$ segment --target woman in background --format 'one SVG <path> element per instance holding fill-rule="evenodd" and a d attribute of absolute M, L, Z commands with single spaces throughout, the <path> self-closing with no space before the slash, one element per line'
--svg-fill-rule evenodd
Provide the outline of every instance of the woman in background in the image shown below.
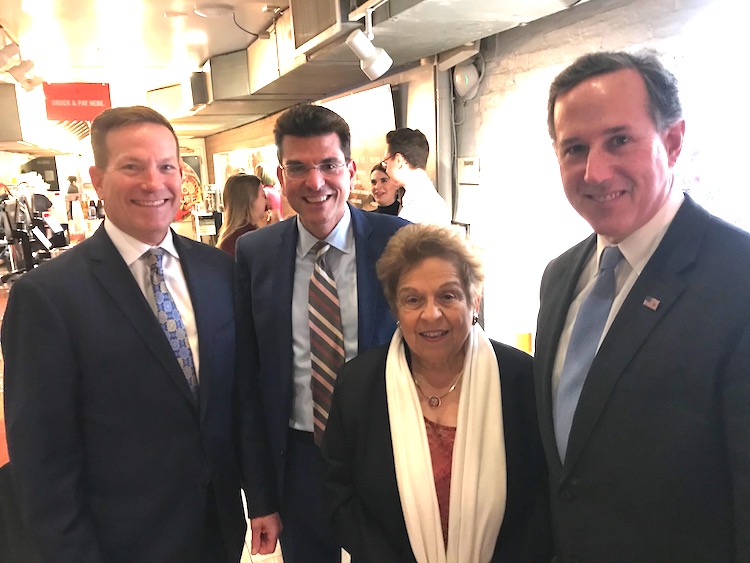
<path fill-rule="evenodd" d="M 397 216 L 401 206 L 399 195 L 400 196 L 401 189 L 388 175 L 382 164 L 378 163 L 371 169 L 371 178 L 372 194 L 377 207 L 372 211 Z"/>
<path fill-rule="evenodd" d="M 236 241 L 242 235 L 267 224 L 267 200 L 260 179 L 254 175 L 238 174 L 228 178 L 223 190 L 224 214 L 224 222 L 220 231 L 218 240 L 217 247 L 234 257 Z"/>
<path fill-rule="evenodd" d="M 255 168 L 255 174 L 261 181 L 267 201 L 267 207 L 269 211 L 267 221 L 269 225 L 283 220 L 285 216 L 282 207 L 282 200 L 280 192 L 276 186 L 276 182 L 272 175 L 265 169 L 263 164 L 258 164 Z"/>
<path fill-rule="evenodd" d="M 484 274 L 480 261 L 461 233 L 448 227 L 416 223 L 402 228 L 391 238 L 377 264 L 377 274 L 398 324 L 390 345 L 366 351 L 344 365 L 338 376 L 321 452 L 327 464 L 326 487 L 331 503 L 333 528 L 343 548 L 351 554 L 353 563 L 406 562 L 430 563 L 547 562 L 552 558 L 552 547 L 546 465 L 537 424 L 531 356 L 487 338 L 477 321 Z"/>

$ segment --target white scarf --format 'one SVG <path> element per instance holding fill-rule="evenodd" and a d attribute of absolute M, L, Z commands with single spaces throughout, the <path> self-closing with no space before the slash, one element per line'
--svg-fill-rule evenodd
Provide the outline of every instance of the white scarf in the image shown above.
<path fill-rule="evenodd" d="M 397 329 L 392 339 L 386 362 L 386 389 L 398 488 L 411 547 L 418 563 L 433 563 L 488 562 L 492 557 L 505 511 L 507 482 L 499 370 L 494 349 L 479 325 L 473 325 L 465 360 L 452 461 L 448 539 L 446 553 L 424 419 L 417 391 L 406 358 L 401 330 Z"/>

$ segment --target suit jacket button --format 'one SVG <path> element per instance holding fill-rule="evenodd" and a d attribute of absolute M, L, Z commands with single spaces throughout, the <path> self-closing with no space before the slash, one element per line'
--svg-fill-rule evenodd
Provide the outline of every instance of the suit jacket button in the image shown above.
<path fill-rule="evenodd" d="M 560 495 L 563 500 L 567 501 L 571 500 L 572 496 L 569 490 L 567 489 L 563 489 Z"/>

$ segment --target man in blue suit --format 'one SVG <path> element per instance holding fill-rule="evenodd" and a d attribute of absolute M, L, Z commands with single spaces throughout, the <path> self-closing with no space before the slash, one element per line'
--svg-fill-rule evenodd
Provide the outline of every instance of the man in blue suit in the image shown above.
<path fill-rule="evenodd" d="M 603 53 L 584 55 L 556 77 L 550 89 L 548 117 L 566 196 L 575 210 L 590 224 L 595 233 L 551 262 L 542 279 L 535 361 L 535 373 L 540 429 L 548 461 L 557 561 L 675 562 L 708 563 L 750 560 L 750 235 L 709 214 L 678 188 L 673 170 L 681 151 L 685 126 L 675 77 L 651 54 Z M 612 255 L 620 260 L 615 267 L 609 263 Z M 590 303 L 605 303 L 598 312 Z M 588 343 L 587 363 L 581 359 Z M 599 319 L 598 331 L 589 329 Z"/>
<path fill-rule="evenodd" d="M 255 355 L 254 375 L 260 383 L 281 497 L 281 515 L 284 526 L 281 543 L 285 563 L 331 563 L 340 559 L 340 550 L 330 528 L 327 505 L 323 495 L 323 463 L 319 448 L 313 441 L 313 402 L 311 388 L 310 332 L 308 313 L 308 291 L 314 263 L 313 246 L 320 240 L 330 244 L 326 259 L 336 282 L 340 306 L 346 359 L 389 341 L 395 328 L 395 323 L 376 277 L 375 264 L 390 236 L 407 222 L 395 217 L 360 211 L 347 203 L 357 164 L 350 158 L 350 134 L 348 124 L 337 114 L 321 106 L 301 105 L 286 111 L 278 120 L 274 131 L 280 164 L 277 173 L 284 194 L 297 213 L 295 217 L 239 238 L 236 254 L 244 300 L 252 318 L 252 333 L 247 343 Z"/>
<path fill-rule="evenodd" d="M 89 170 L 99 197 L 107 202 L 107 218 L 90 239 L 23 276 L 12 288 L 2 328 L 2 345 L 5 358 L 6 414 L 11 473 L 23 515 L 44 560 L 66 562 L 239 561 L 246 528 L 239 488 L 244 485 L 254 535 L 253 552 L 273 552 L 279 529 L 276 489 L 257 388 L 242 346 L 234 346 L 247 328 L 234 294 L 234 264 L 222 251 L 176 235 L 169 227 L 180 202 L 182 179 L 177 138 L 168 121 L 154 110 L 138 106 L 106 110 L 91 125 L 95 166 Z"/>

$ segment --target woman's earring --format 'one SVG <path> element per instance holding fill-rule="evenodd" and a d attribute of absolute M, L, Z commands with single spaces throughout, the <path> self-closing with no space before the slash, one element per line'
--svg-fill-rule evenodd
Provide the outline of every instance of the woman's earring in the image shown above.
<path fill-rule="evenodd" d="M 473 313 L 472 324 L 475 325 L 478 323 L 479 319 L 477 312 Z"/>

